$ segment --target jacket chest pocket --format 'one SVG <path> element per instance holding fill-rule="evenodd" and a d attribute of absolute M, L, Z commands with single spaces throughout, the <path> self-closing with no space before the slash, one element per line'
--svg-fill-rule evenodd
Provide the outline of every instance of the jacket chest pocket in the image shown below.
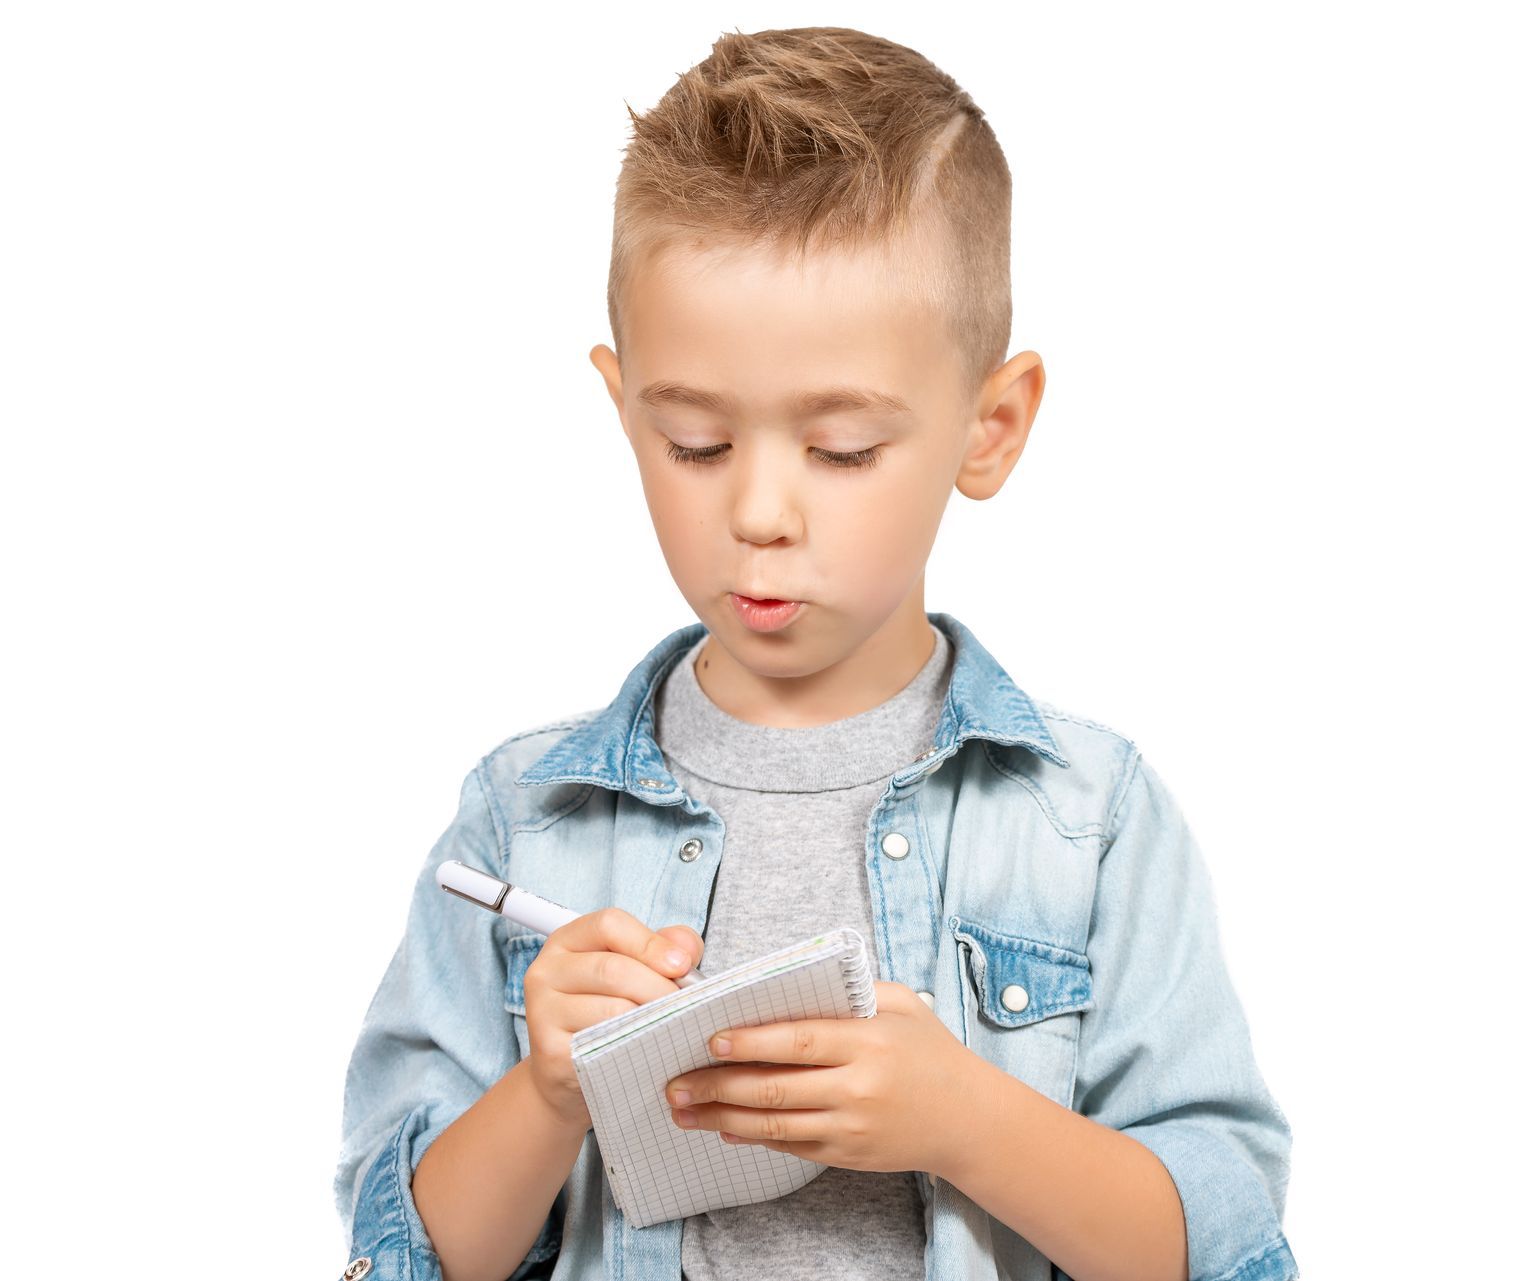
<path fill-rule="evenodd" d="M 1082 1013 L 1094 1003 L 1088 955 L 1022 936 L 1005 933 L 953 914 L 948 923 L 957 941 L 968 1047 L 976 1053 L 1061 1105 L 1071 1105 Z"/>
<path fill-rule="evenodd" d="M 546 936 L 539 933 L 521 933 L 507 938 L 504 949 L 506 975 L 504 1005 L 510 1015 L 522 1059 L 530 1052 L 524 988 L 525 971 L 536 958 L 545 942 Z"/>

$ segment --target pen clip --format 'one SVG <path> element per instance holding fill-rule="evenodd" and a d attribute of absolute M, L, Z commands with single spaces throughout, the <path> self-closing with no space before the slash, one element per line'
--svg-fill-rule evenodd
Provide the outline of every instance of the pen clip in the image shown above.
<path fill-rule="evenodd" d="M 440 865 L 437 871 L 437 882 L 443 890 L 493 912 L 500 912 L 505 897 L 512 887 L 507 883 L 456 860 L 450 860 Z"/>

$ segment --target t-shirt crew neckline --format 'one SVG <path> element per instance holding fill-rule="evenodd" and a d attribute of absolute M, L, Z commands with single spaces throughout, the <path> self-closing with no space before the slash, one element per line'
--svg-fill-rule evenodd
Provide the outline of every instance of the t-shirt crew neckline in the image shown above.
<path fill-rule="evenodd" d="M 705 641 L 693 645 L 666 675 L 655 698 L 653 735 L 664 755 L 693 775 L 719 785 L 759 791 L 811 792 L 841 789 L 884 780 L 930 747 L 950 683 L 953 645 L 944 632 L 932 622 L 935 643 L 929 659 L 905 687 L 875 708 L 822 725 L 802 727 L 772 727 L 742 721 L 717 706 L 700 686 L 694 665 Z"/>

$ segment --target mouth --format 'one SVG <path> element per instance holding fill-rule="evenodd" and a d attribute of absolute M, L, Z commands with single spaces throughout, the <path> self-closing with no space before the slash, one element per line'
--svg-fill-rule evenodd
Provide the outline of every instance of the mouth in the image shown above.
<path fill-rule="evenodd" d="M 804 602 L 772 598 L 755 598 L 732 592 L 730 598 L 734 610 L 739 618 L 749 629 L 759 632 L 772 632 L 787 626 L 802 609 Z"/>
<path fill-rule="evenodd" d="M 764 604 L 802 603 L 788 598 L 762 594 L 752 594 L 733 592 L 731 594 L 743 600 L 750 601 L 754 603 Z"/>

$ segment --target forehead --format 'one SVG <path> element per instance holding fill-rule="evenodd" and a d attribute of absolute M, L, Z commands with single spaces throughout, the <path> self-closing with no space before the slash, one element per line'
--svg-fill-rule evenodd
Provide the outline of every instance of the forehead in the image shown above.
<path fill-rule="evenodd" d="M 933 381 L 952 377 L 948 338 L 938 316 L 922 296 L 923 262 L 903 247 L 875 244 L 855 250 L 812 250 L 803 256 L 759 246 L 677 245 L 663 250 L 631 274 L 621 305 L 630 381 L 673 380 L 728 388 L 735 397 L 761 400 L 794 388 L 853 382 L 917 403 Z"/>

